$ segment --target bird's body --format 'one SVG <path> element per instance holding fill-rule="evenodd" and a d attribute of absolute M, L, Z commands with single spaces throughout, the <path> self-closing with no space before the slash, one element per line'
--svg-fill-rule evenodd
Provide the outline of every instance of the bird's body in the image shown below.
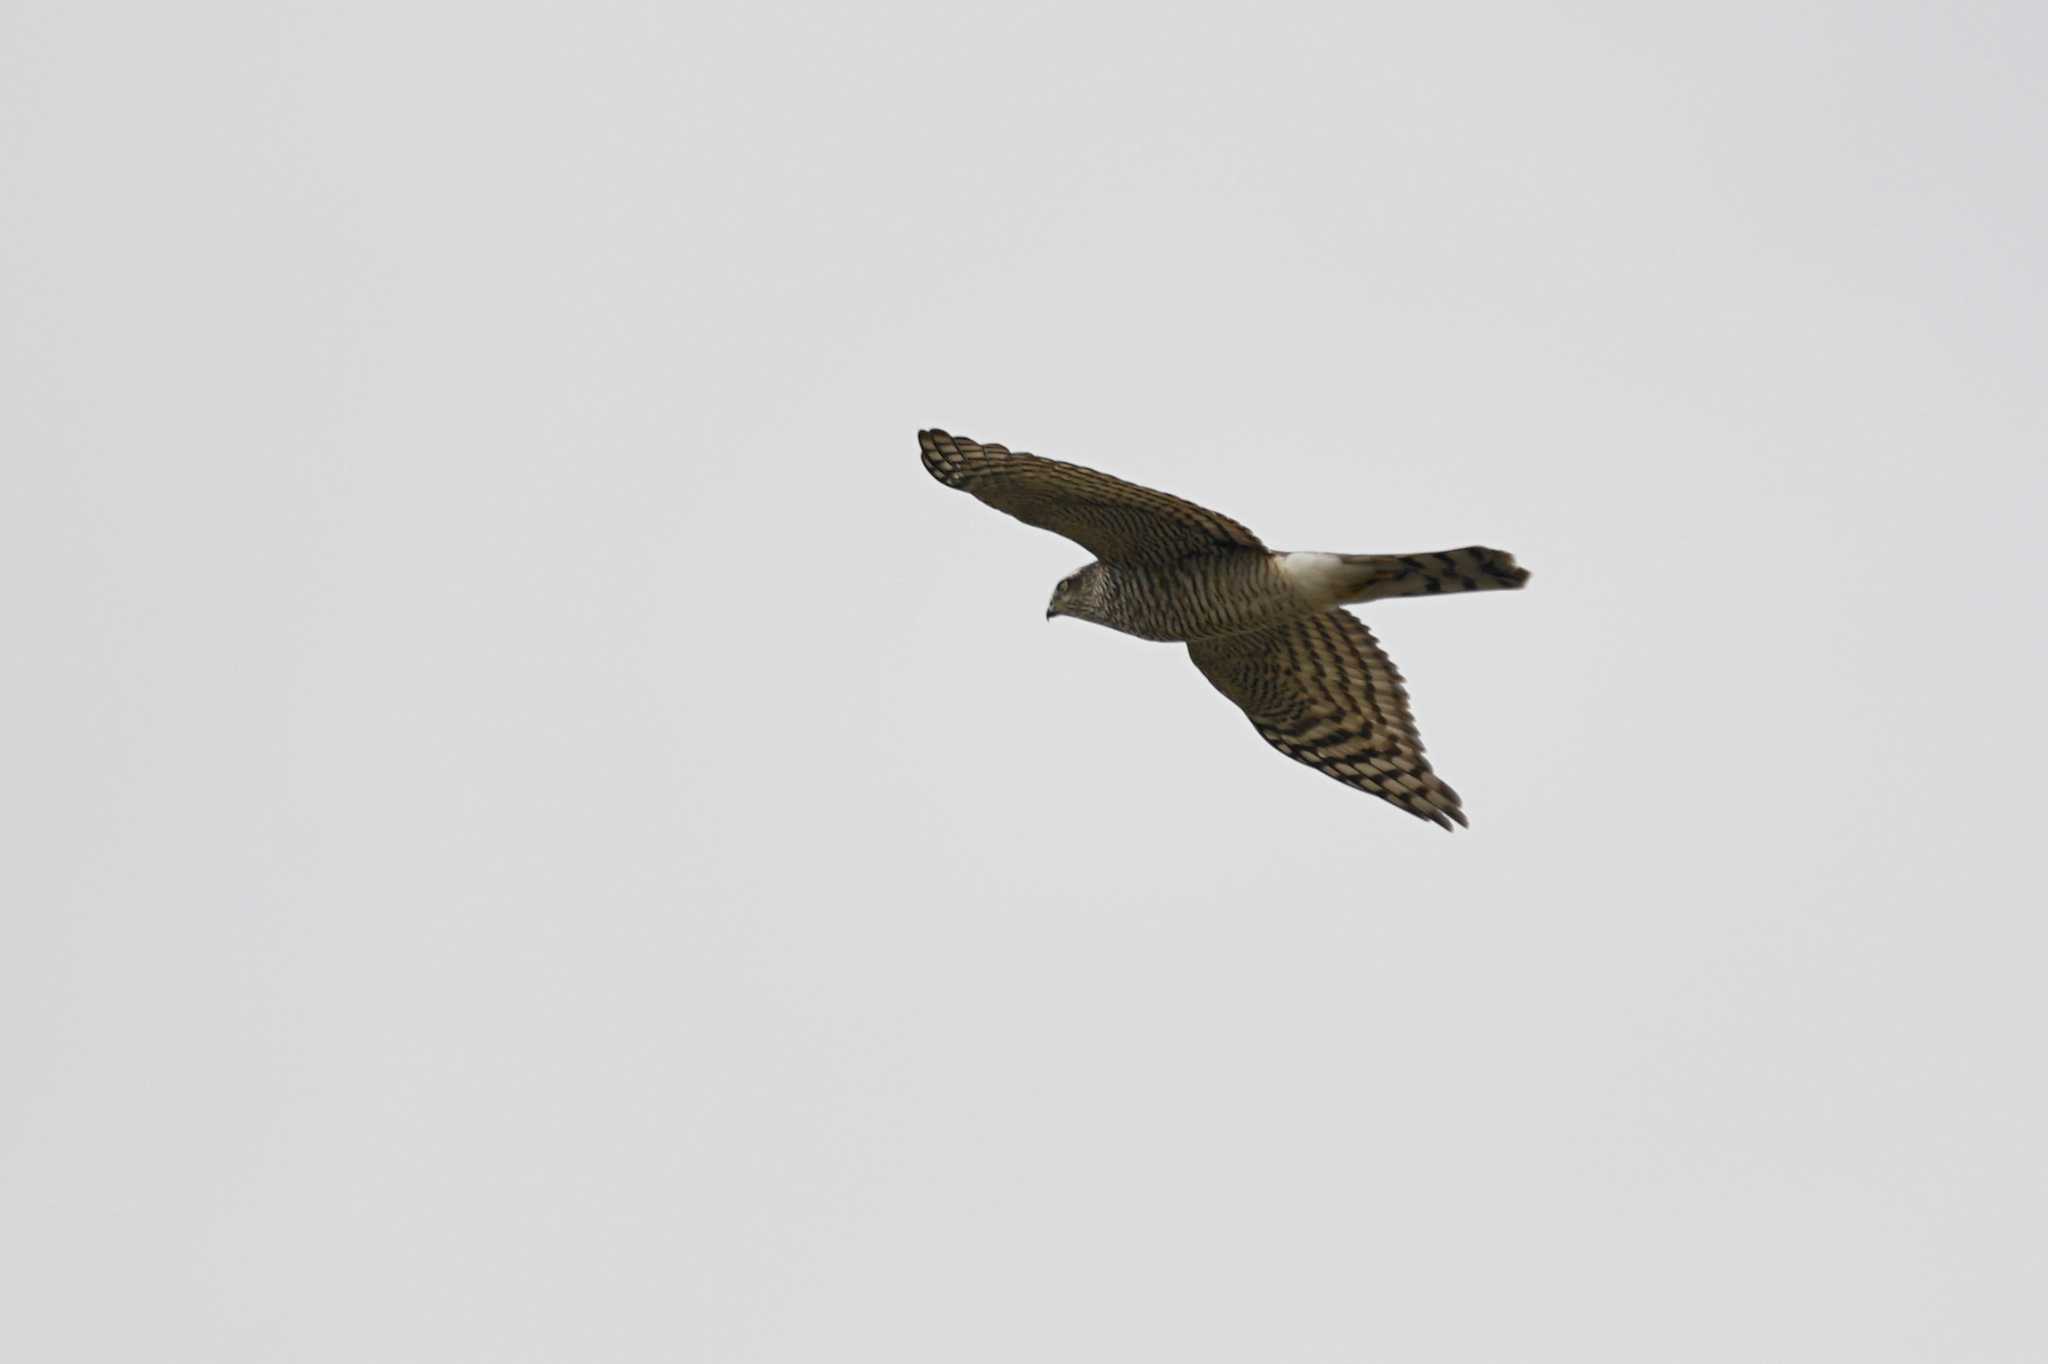
<path fill-rule="evenodd" d="M 1270 551 L 1244 526 L 1195 504 L 1079 466 L 975 443 L 935 430 L 919 433 L 923 461 L 933 476 L 1025 521 L 1075 539 L 1100 557 L 1058 584 L 1046 616 L 1073 616 L 1149 640 L 1186 642 L 1191 658 L 1215 687 L 1243 709 L 1265 740 L 1290 757 L 1445 827 L 1466 822 L 1457 795 L 1436 776 L 1422 753 L 1400 677 L 1368 630 L 1341 606 L 1388 597 L 1519 588 L 1529 577 L 1506 553 L 1478 546 L 1421 555 L 1368 555 Z"/>
<path fill-rule="evenodd" d="M 1161 566 L 1128 566 L 1098 561 L 1084 569 L 1072 600 L 1055 613 L 1081 618 L 1151 641 L 1178 642 L 1229 635 L 1317 611 L 1301 584 L 1282 569 L 1280 556 L 1257 550 L 1233 549 L 1195 556 Z"/>
<path fill-rule="evenodd" d="M 1527 574 L 1495 550 L 1469 549 L 1417 556 L 1374 556 L 1229 548 L 1150 567 L 1097 561 L 1066 581 L 1077 584 L 1071 598 L 1048 614 L 1071 615 L 1152 641 L 1186 642 L 1232 635 L 1315 615 L 1342 605 L 1387 597 L 1519 586 Z"/>

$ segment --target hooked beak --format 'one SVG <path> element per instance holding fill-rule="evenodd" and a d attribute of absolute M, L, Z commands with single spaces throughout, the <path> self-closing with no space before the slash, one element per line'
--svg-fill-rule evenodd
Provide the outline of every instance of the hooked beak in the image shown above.
<path fill-rule="evenodd" d="M 1060 614 L 1057 608 L 1049 606 L 1046 611 L 1045 619 L 1049 621 Z"/>

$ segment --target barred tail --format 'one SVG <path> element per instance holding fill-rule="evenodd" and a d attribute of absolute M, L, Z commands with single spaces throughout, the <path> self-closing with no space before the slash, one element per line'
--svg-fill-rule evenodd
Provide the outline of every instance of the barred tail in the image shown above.
<path fill-rule="evenodd" d="M 1507 552 L 1479 546 L 1446 551 L 1411 555 L 1341 555 L 1342 566 L 1354 577 L 1345 586 L 1344 603 L 1354 603 L 1395 597 L 1521 588 L 1530 576 Z"/>

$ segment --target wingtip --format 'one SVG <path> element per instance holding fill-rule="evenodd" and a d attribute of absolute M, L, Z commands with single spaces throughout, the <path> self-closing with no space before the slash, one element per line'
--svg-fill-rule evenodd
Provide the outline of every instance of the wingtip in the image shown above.
<path fill-rule="evenodd" d="M 961 455 L 960 444 L 942 428 L 928 428 L 919 431 L 920 458 L 923 465 L 935 479 L 949 486 L 957 486 L 961 475 Z"/>

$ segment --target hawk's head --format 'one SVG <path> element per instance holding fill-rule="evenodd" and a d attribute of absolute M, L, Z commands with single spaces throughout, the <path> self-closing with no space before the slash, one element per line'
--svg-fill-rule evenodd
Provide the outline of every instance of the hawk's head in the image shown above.
<path fill-rule="evenodd" d="M 1056 586 L 1046 613 L 1048 621 L 1057 616 L 1069 616 L 1089 620 L 1100 620 L 1104 593 L 1103 564 L 1094 562 L 1063 579 Z"/>

